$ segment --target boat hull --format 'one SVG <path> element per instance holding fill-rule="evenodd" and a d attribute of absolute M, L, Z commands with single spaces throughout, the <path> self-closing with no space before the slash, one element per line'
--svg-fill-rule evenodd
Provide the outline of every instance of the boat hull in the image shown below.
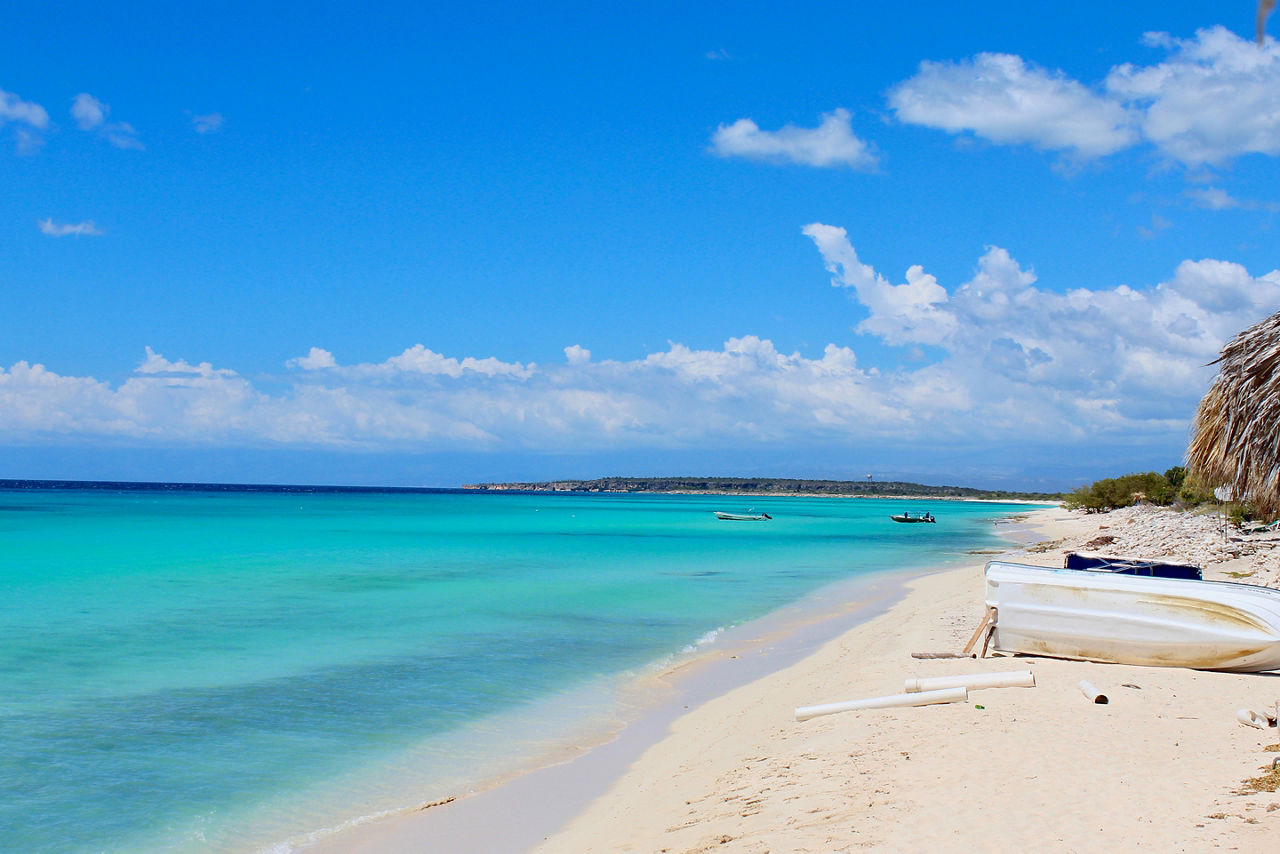
<path fill-rule="evenodd" d="M 1103 662 L 1241 672 L 1280 670 L 1280 590 L 1233 583 L 1158 578 L 1039 567 L 992 560 L 986 567 L 986 602 L 998 610 L 991 644 L 999 651 Z"/>
<path fill-rule="evenodd" d="M 749 514 L 735 514 L 718 511 L 713 511 L 717 519 L 729 521 L 764 521 L 772 519 L 766 514 L 751 515 Z"/>

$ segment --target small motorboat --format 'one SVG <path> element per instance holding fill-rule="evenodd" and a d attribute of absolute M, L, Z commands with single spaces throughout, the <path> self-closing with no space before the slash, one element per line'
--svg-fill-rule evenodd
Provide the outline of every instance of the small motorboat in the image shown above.
<path fill-rule="evenodd" d="M 1280 590 L 1247 584 L 1147 576 L 1095 570 L 1060 569 L 991 560 L 986 567 L 986 604 L 995 621 L 991 639 L 994 649 L 1005 652 L 1114 663 L 1237 672 L 1280 670 Z"/>
<path fill-rule="evenodd" d="M 759 521 L 770 520 L 773 518 L 766 513 L 754 514 L 737 514 L 718 511 L 713 512 L 717 519 L 731 521 Z"/>
<path fill-rule="evenodd" d="M 936 523 L 936 519 L 928 512 L 920 516 L 911 516 L 909 512 L 899 515 L 891 515 L 890 517 L 893 521 L 901 523 Z"/>

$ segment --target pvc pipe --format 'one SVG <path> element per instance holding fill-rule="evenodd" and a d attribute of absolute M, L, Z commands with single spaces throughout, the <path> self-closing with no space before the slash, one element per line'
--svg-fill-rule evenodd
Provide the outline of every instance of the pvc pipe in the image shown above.
<path fill-rule="evenodd" d="M 1109 702 L 1107 695 L 1103 694 L 1091 683 L 1086 680 L 1082 680 L 1077 684 L 1083 694 L 1092 702 L 1096 704 L 1108 704 Z"/>
<path fill-rule="evenodd" d="M 1268 726 L 1266 717 L 1252 710 L 1246 709 L 1240 709 L 1237 713 L 1237 720 L 1242 724 L 1262 729 L 1264 729 Z"/>
<path fill-rule="evenodd" d="M 923 678 L 906 679 L 904 690 L 911 693 L 957 687 L 964 687 L 970 690 L 1003 687 L 1035 687 L 1035 679 L 1031 671 L 1002 672 Z"/>
<path fill-rule="evenodd" d="M 955 687 L 946 689 L 915 693 L 909 693 L 842 702 L 795 708 L 795 717 L 797 721 L 804 721 L 816 717 L 854 710 L 920 706 L 956 702 L 968 702 L 967 689 L 963 687 Z"/>

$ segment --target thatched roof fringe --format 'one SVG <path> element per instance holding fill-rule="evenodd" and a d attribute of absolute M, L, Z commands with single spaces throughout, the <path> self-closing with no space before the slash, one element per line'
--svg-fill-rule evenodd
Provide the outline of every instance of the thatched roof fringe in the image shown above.
<path fill-rule="evenodd" d="M 1198 407 L 1187 455 L 1188 469 L 1209 485 L 1230 485 L 1237 496 L 1255 505 L 1259 511 L 1270 516 L 1280 515 L 1280 312 L 1238 334 L 1226 344 L 1215 364 L 1220 364 L 1220 373 Z"/>

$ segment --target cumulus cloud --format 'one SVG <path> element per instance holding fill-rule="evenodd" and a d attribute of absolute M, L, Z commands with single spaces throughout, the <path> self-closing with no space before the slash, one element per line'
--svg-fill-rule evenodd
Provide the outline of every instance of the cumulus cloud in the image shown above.
<path fill-rule="evenodd" d="M 149 345 L 145 349 L 146 359 L 136 368 L 136 373 L 147 375 L 193 375 L 205 378 L 228 377 L 237 376 L 235 371 L 227 369 L 214 369 L 209 361 L 193 365 L 183 360 L 171 361 L 153 351 Z"/>
<path fill-rule="evenodd" d="M 1109 154 L 1132 145 L 1138 139 L 1125 108 L 1060 73 L 1026 63 L 1020 56 L 996 53 L 984 53 L 958 63 L 922 62 L 916 75 L 890 90 L 889 101 L 900 121 L 943 129 L 953 133 L 968 131 L 996 143 L 1028 143 L 1044 149 L 1069 151 L 1086 158 Z"/>
<path fill-rule="evenodd" d="M 74 97 L 70 113 L 80 130 L 93 130 L 103 126 L 109 107 L 97 99 L 87 93 L 81 93 Z"/>
<path fill-rule="evenodd" d="M 317 347 L 311 347 L 307 356 L 289 359 L 286 363 L 286 367 L 306 370 L 319 370 L 336 367 L 337 364 L 331 352 Z"/>
<path fill-rule="evenodd" d="M 772 162 L 788 162 L 817 167 L 846 167 L 865 170 L 876 167 L 877 159 L 867 144 L 852 132 L 850 112 L 843 108 L 824 115 L 818 128 L 803 128 L 787 125 L 776 131 L 764 131 L 751 118 L 742 118 L 729 125 L 720 125 L 712 138 L 711 151 L 722 157 L 741 157 Z"/>
<path fill-rule="evenodd" d="M 91 220 L 87 220 L 77 223 L 56 223 L 50 218 L 46 218 L 37 222 L 39 230 L 44 234 L 51 237 L 79 236 L 100 236 L 106 233 Z"/>
<path fill-rule="evenodd" d="M 1280 45 L 1273 41 L 1259 47 L 1220 26 L 1198 31 L 1194 39 L 1179 40 L 1162 33 L 1146 35 L 1147 44 L 1172 51 L 1167 61 L 1148 67 L 1125 64 L 1113 69 L 1104 84 L 1109 92 L 1138 108 L 1143 136 L 1169 157 L 1188 165 L 1217 164 L 1246 153 L 1280 154 Z"/>
<path fill-rule="evenodd" d="M 46 110 L 41 106 L 33 102 L 24 101 L 16 95 L 0 88 L 0 129 L 7 124 L 17 125 L 14 131 L 16 142 L 16 149 L 19 154 L 33 154 L 43 142 L 43 138 L 38 132 L 47 129 L 49 120 Z"/>
<path fill-rule="evenodd" d="M 95 132 L 116 148 L 143 150 L 143 146 L 134 127 L 126 122 L 106 122 L 111 107 L 88 93 L 79 93 L 73 100 L 70 113 L 80 130 Z"/>
<path fill-rule="evenodd" d="M 1109 290 L 1070 289 L 1062 293 L 1036 286 L 1035 272 L 1023 268 L 1005 249 L 991 246 L 979 260 L 973 278 L 951 291 L 913 285 L 927 276 L 915 266 L 908 272 L 908 285 L 894 285 L 859 260 L 843 229 L 815 223 L 805 228 L 833 275 L 832 285 L 851 288 L 869 314 L 857 328 L 894 344 L 930 345 L 947 354 L 931 368 L 991 408 L 1022 412 L 1019 418 L 1048 421 L 1056 417 L 1078 429 L 1108 426 L 1108 418 L 1131 425 L 1170 417 L 1184 427 L 1213 373 L 1207 366 L 1230 336 L 1280 308 L 1280 270 L 1254 278 L 1240 265 L 1214 259 L 1181 262 L 1171 279 L 1144 290 L 1121 285 Z"/>
<path fill-rule="evenodd" d="M 576 344 L 563 349 L 569 364 L 576 365 L 587 364 L 591 359 L 591 351 Z"/>
<path fill-rule="evenodd" d="M 1246 154 L 1280 155 L 1280 47 L 1273 39 L 1260 47 L 1220 26 L 1199 30 L 1193 39 L 1177 39 L 1161 32 L 1144 35 L 1145 44 L 1168 51 L 1165 61 L 1147 66 L 1127 63 L 1114 67 L 1099 85 L 1089 86 L 1059 72 L 1041 68 L 1016 55 L 985 53 L 956 63 L 922 62 L 916 75 L 892 88 L 888 99 L 899 120 L 956 133 L 967 132 L 999 144 L 1029 144 L 1046 150 L 1065 151 L 1078 158 L 1101 157 L 1147 141 L 1164 157 L 1188 166 L 1217 165 Z"/>
<path fill-rule="evenodd" d="M 0 125 L 9 122 L 16 122 L 25 124 L 35 129 L 44 130 L 48 125 L 48 114 L 42 106 L 33 102 L 24 101 L 15 94 L 0 89 Z"/>
<path fill-rule="evenodd" d="M 992 444 L 1042 442 L 1045 436 L 1086 438 L 1111 432 L 1127 441 L 1152 440 L 1177 448 L 1185 439 L 1189 420 L 1214 371 L 1209 365 L 1230 336 L 1280 308 L 1280 270 L 1256 277 L 1238 264 L 1216 259 L 1186 260 L 1154 286 L 1096 289 L 1047 287 L 1005 248 L 986 247 L 966 282 L 945 283 L 915 264 L 900 279 L 883 275 L 860 256 L 844 228 L 815 222 L 804 228 L 831 280 L 852 297 L 850 317 L 859 333 L 903 350 L 904 359 L 866 365 L 852 342 L 829 343 L 818 353 L 785 352 L 764 336 L 745 334 L 708 349 L 672 341 L 665 350 L 628 360 L 596 359 L 579 344 L 564 347 L 565 360 L 544 364 L 438 353 L 420 343 L 380 361 L 343 364 L 320 346 L 288 361 L 281 374 L 254 379 L 206 361 L 167 357 L 149 348 L 131 376 L 119 384 L 55 373 L 27 360 L 0 371 L 0 440 L 46 443 L 67 437 L 233 446 L 546 452 L 808 445 L 848 447 L 907 442 Z"/>

